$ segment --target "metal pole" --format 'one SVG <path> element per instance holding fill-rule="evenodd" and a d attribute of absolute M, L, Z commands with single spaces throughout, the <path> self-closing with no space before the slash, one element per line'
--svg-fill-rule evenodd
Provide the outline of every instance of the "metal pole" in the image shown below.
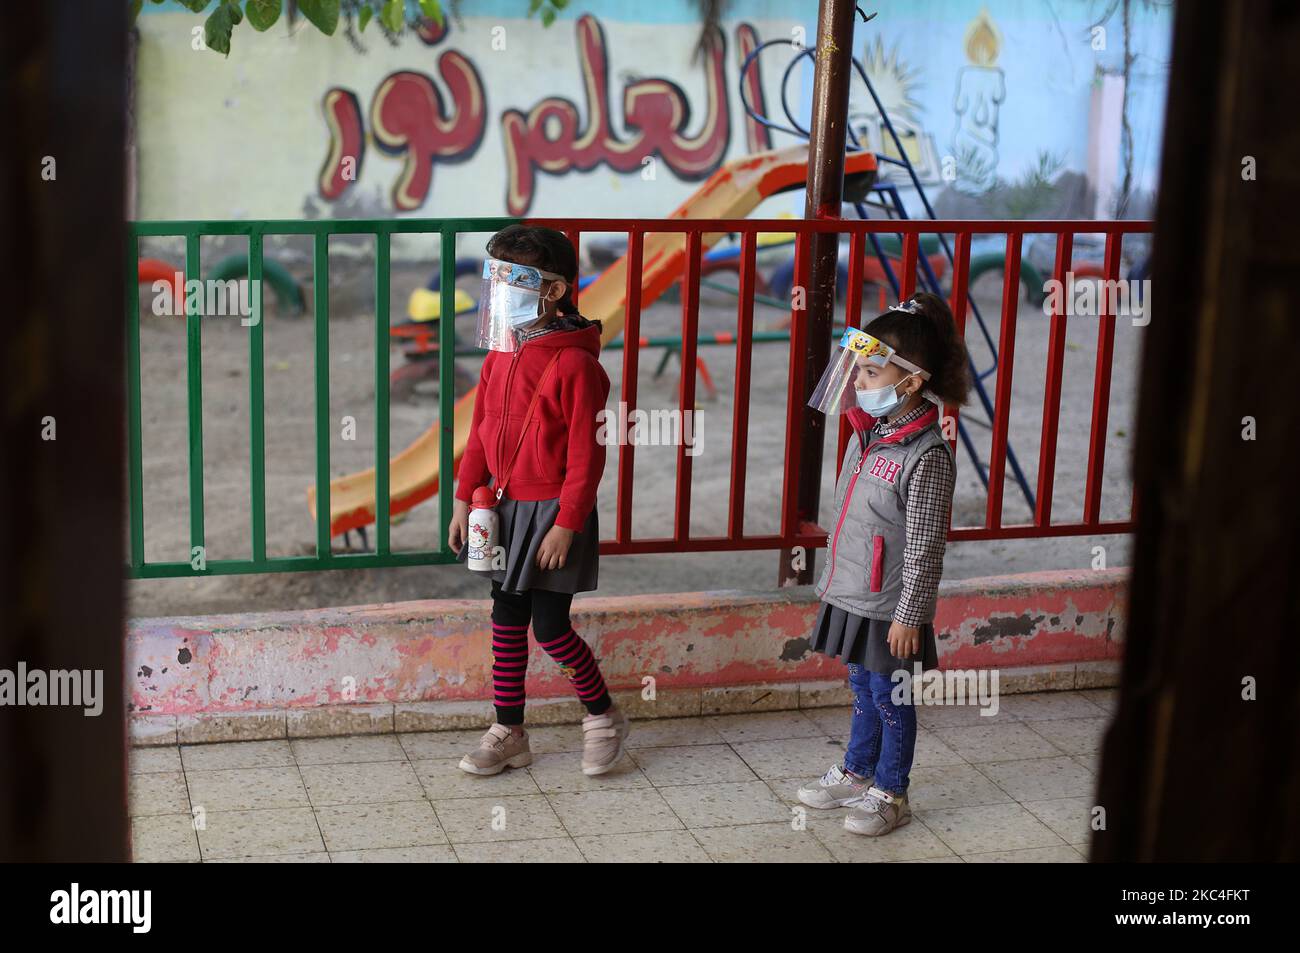
<path fill-rule="evenodd" d="M 805 219 L 839 218 L 843 193 L 847 114 L 855 6 L 852 0 L 820 0 L 814 61 L 815 67 L 805 209 Z M 805 289 L 806 312 L 793 317 L 806 321 L 806 349 L 799 389 L 791 391 L 791 400 L 800 400 L 802 424 L 797 435 L 798 487 L 796 508 L 798 522 L 817 522 L 820 498 L 821 466 L 826 426 L 826 417 L 805 404 L 829 359 L 835 299 L 839 234 L 827 232 L 811 235 L 808 285 Z M 813 563 L 810 553 L 797 560 L 794 550 L 782 549 L 777 585 L 813 583 Z M 803 275 L 796 273 L 796 294 Z M 792 335 L 792 345 L 800 336 Z"/>

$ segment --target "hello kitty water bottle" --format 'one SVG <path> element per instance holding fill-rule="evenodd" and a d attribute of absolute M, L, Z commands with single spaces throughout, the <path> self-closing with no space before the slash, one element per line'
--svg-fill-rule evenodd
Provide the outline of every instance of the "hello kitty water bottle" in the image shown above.
<path fill-rule="evenodd" d="M 474 491 L 468 521 L 468 551 L 467 565 L 470 570 L 493 572 L 493 557 L 499 543 L 498 536 L 499 518 L 495 508 L 497 501 L 494 491 L 486 486 L 481 486 Z"/>

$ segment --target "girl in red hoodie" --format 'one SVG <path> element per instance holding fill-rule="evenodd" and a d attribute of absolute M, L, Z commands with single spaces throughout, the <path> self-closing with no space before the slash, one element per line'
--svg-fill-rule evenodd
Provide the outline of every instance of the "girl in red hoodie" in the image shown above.
<path fill-rule="evenodd" d="M 512 294 L 509 315 L 491 315 L 495 332 L 507 336 L 504 350 L 489 350 L 482 367 L 469 437 L 459 468 L 448 544 L 465 560 L 469 505 L 476 487 L 507 482 L 496 507 L 504 567 L 492 572 L 493 678 L 496 721 L 459 766 L 469 773 L 488 775 L 532 763 L 528 735 L 523 728 L 529 623 L 541 647 L 560 665 L 589 713 L 584 719 L 583 774 L 607 773 L 622 757 L 629 723 L 612 701 L 590 647 L 574 632 L 569 615 L 573 594 L 597 587 L 599 532 L 595 500 L 605 461 L 605 447 L 598 441 L 599 413 L 604 407 L 611 384 L 599 361 L 601 323 L 581 317 L 570 296 L 577 274 L 577 257 L 571 241 L 560 231 L 536 226 L 510 225 L 488 241 L 489 270 L 514 264 L 526 266 L 539 289 Z M 493 295 L 484 308 L 503 307 Z M 532 417 L 522 429 L 536 394 Z"/>

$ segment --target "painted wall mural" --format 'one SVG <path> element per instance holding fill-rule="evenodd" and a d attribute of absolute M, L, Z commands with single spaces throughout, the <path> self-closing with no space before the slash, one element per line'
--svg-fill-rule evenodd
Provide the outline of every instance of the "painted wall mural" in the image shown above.
<path fill-rule="evenodd" d="M 556 177 L 604 166 L 621 173 L 637 172 L 658 158 L 681 181 L 703 180 L 722 164 L 730 143 L 730 110 L 725 62 L 727 44 L 720 30 L 704 64 L 705 92 L 702 124 L 694 135 L 687 132 L 694 120 L 689 97 L 679 84 L 665 77 L 638 79 L 622 84 L 622 125 L 634 134 L 620 137 L 611 118 L 610 50 L 605 31 L 596 17 L 584 14 L 576 21 L 577 63 L 585 100 L 581 105 L 562 95 L 545 96 L 527 110 L 504 108 L 499 121 L 506 154 L 505 208 L 508 214 L 523 216 L 532 208 L 539 172 Z M 455 50 L 445 50 L 437 60 L 442 83 L 452 92 L 447 104 L 431 77 L 407 69 L 386 77 L 374 93 L 369 111 L 370 133 L 380 151 L 403 158 L 403 168 L 390 193 L 394 211 L 417 211 L 429 200 L 435 165 L 468 161 L 480 147 L 487 119 L 485 85 L 472 61 Z M 323 96 L 322 107 L 330 138 L 318 188 L 322 199 L 338 200 L 360 175 L 367 135 L 359 99 L 352 90 L 333 86 Z M 745 54 L 756 45 L 757 30 L 744 22 L 736 27 L 737 41 Z M 752 123 L 748 146 L 770 148 L 766 128 Z M 434 46 L 450 33 L 445 29 L 420 38 Z M 761 94 L 760 73 L 748 79 Z"/>
<path fill-rule="evenodd" d="M 959 70 L 953 108 L 957 120 L 952 135 L 951 147 L 955 162 L 956 187 L 969 194 L 980 194 L 994 185 L 998 164 L 998 111 L 1006 97 L 1005 74 L 996 64 L 1002 41 L 998 29 L 986 10 L 982 10 L 967 29 L 964 46 L 966 57 L 970 64 Z"/>
<path fill-rule="evenodd" d="M 715 168 L 746 153 L 791 144 L 790 135 L 770 131 L 745 113 L 741 99 L 780 122 L 785 100 L 808 122 L 813 69 L 806 58 L 781 89 L 793 49 L 769 46 L 742 78 L 739 66 L 764 42 L 815 38 L 815 5 L 791 17 L 788 0 L 733 0 L 709 56 L 692 57 L 699 34 L 698 10 L 686 0 L 659 0 L 651 7 L 628 0 L 593 0 L 542 29 L 509 0 L 477 0 L 466 15 L 389 40 L 368 33 L 365 48 L 309 30 L 277 30 L 243 36 L 228 59 L 192 47 L 193 15 L 169 2 L 146 5 L 139 26 L 136 102 L 139 158 L 139 218 L 186 218 L 525 215 L 665 215 L 678 206 Z M 1122 69 L 1123 23 L 1087 0 L 879 0 L 879 15 L 855 35 L 855 55 L 878 95 L 879 106 L 856 75 L 851 82 L 849 126 L 866 146 L 890 158 L 906 156 L 938 206 L 955 216 L 994 214 L 1003 194 L 1050 152 L 1059 162 L 1051 175 L 1081 181 L 1101 164 L 1130 163 L 1136 188 L 1150 194 L 1158 167 L 1170 25 L 1167 8 L 1142 6 L 1132 16 L 1127 44 L 1143 68 L 1132 72 L 1123 102 L 1132 136 L 1125 158 L 1097 155 L 1095 92 L 1099 78 Z M 802 198 L 792 193 L 772 198 L 758 213 L 801 212 Z M 913 215 L 922 211 L 906 187 L 901 197 Z"/>

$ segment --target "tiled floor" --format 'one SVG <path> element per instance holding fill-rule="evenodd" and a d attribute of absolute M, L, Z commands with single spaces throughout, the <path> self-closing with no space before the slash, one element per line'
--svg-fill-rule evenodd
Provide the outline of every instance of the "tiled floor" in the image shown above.
<path fill-rule="evenodd" d="M 1085 856 L 1096 759 L 1115 693 L 1101 690 L 1004 697 L 997 717 L 981 717 L 973 707 L 922 707 L 911 788 L 914 822 L 882 838 L 859 837 L 842 829 L 842 811 L 819 812 L 799 807 L 793 791 L 840 759 L 850 716 L 847 708 L 635 722 L 629 741 L 631 756 L 611 774 L 589 779 L 579 772 L 580 729 L 576 725 L 532 729 L 533 766 L 486 778 L 467 775 L 455 766 L 482 733 L 475 731 L 269 741 L 133 749 L 131 807 L 137 861 L 735 861 L 1080 862 Z"/>

